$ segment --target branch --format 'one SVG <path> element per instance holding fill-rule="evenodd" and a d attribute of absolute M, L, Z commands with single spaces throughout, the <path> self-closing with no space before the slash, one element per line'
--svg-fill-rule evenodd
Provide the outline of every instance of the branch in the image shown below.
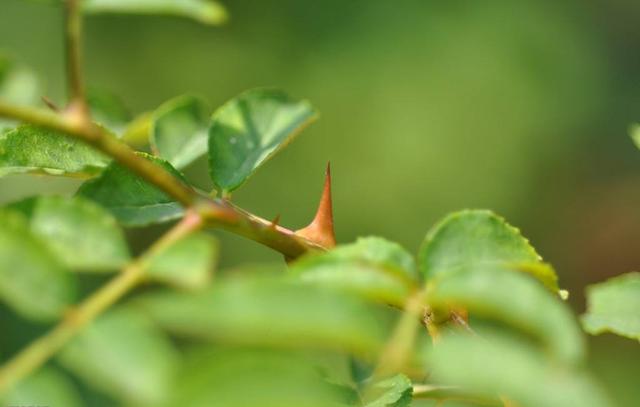
<path fill-rule="evenodd" d="M 87 105 L 83 78 L 82 63 L 82 49 L 81 45 L 82 31 L 82 19 L 81 0 L 65 0 L 65 31 L 66 65 L 70 99 L 69 112 L 73 114 L 78 114 L 80 119 L 85 122 L 90 122 L 89 110 Z"/>
<path fill-rule="evenodd" d="M 45 363 L 54 355 L 85 326 L 116 302 L 142 281 L 147 267 L 149 258 L 173 243 L 203 226 L 202 218 L 196 212 L 189 212 L 179 223 L 156 242 L 150 249 L 124 269 L 121 273 L 89 297 L 76 308 L 69 311 L 61 322 L 48 333 L 36 340 L 7 362 L 0 370 L 0 395 L 4 393 L 25 377 Z"/>

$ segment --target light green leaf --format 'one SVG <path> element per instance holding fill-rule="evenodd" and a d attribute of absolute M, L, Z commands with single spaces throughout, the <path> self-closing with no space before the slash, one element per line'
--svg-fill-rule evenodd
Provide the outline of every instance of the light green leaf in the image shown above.
<path fill-rule="evenodd" d="M 114 134 L 121 135 L 126 127 L 127 123 L 131 121 L 132 117 L 130 112 L 125 106 L 121 99 L 116 95 L 103 90 L 94 89 L 90 89 L 87 96 L 87 101 L 91 110 L 93 120 L 98 124 L 108 129 Z"/>
<path fill-rule="evenodd" d="M 100 176 L 95 179 L 85 182 L 79 189 L 78 194 L 96 202 L 111 212 L 124 226 L 141 226 L 168 221 L 178 218 L 183 214 L 183 207 L 159 189 L 143 180 L 125 168 L 114 162 L 108 166 Z M 137 153 L 141 156 L 164 168 L 168 172 L 186 183 L 183 176 L 168 163 L 162 159 L 143 153 Z"/>
<path fill-rule="evenodd" d="M 470 315 L 499 321 L 533 336 L 543 343 L 549 352 L 564 362 L 575 363 L 579 362 L 584 358 L 585 350 L 584 340 L 576 320 L 567 306 L 536 282 L 520 274 L 505 270 L 479 266 L 481 267 L 471 267 L 466 271 L 450 275 L 436 282 L 426 296 L 433 309 L 443 308 L 460 307 L 467 309 Z"/>
<path fill-rule="evenodd" d="M 84 405 L 80 396 L 71 380 L 53 368 L 46 367 L 40 369 L 36 372 L 22 381 L 3 398 L 3 405 L 10 406 L 35 406 L 68 407 L 80 407 Z"/>
<path fill-rule="evenodd" d="M 46 321 L 55 319 L 60 316 L 71 303 L 74 296 L 74 282 L 71 275 L 51 252 L 45 244 L 31 233 L 26 219 L 21 213 L 3 209 L 0 213 L 0 299 L 19 313 L 27 318 Z"/>
<path fill-rule="evenodd" d="M 13 173 L 37 173 L 53 175 L 61 175 L 85 177 L 94 175 L 101 171 L 107 164 L 109 160 L 102 154 L 80 141 L 69 137 L 65 135 L 31 125 L 24 125 L 0 135 L 0 176 Z"/>
<path fill-rule="evenodd" d="M 20 211 L 27 216 L 31 232 L 42 240 L 58 258 L 69 268 L 81 271 L 114 271 L 123 267 L 131 259 L 123 233 L 112 216 L 98 205 L 81 197 L 69 198 L 51 196 L 31 198 L 12 204 L 11 208 Z"/>
<path fill-rule="evenodd" d="M 291 140 L 317 117 L 316 110 L 306 101 L 298 101 L 277 90 L 255 89 L 244 93 L 228 102 L 214 113 L 209 131 L 209 166 L 211 178 L 218 189 L 224 193 L 229 193 L 243 184 L 253 173 L 259 167 L 280 149 L 288 144 Z"/>
<path fill-rule="evenodd" d="M 131 146 L 138 148 L 144 147 L 148 144 L 150 137 L 152 122 L 152 112 L 145 112 L 134 118 L 126 127 L 123 132 L 121 139 Z"/>
<path fill-rule="evenodd" d="M 411 380 L 403 374 L 399 374 L 390 378 L 376 382 L 371 387 L 373 398 L 365 404 L 365 407 L 407 407 L 411 405 L 413 389 Z"/>
<path fill-rule="evenodd" d="M 339 246 L 329 252 L 309 255 L 294 263 L 290 268 L 291 272 L 299 277 L 301 281 L 322 286 L 328 286 L 353 291 L 373 300 L 383 301 L 390 304 L 402 307 L 407 297 L 418 286 L 414 260 L 409 253 L 397 244 L 376 237 L 359 238 L 355 243 Z"/>
<path fill-rule="evenodd" d="M 250 406 L 271 407 L 337 407 L 342 398 L 333 386 L 323 381 L 316 367 L 302 355 L 268 350 L 214 348 L 198 350 L 188 355 L 187 362 L 179 376 L 175 398 L 167 406 L 212 407 L 246 407 Z"/>
<path fill-rule="evenodd" d="M 139 405 L 158 404 L 164 402 L 173 379 L 178 360 L 177 353 L 168 339 L 143 316 L 127 308 L 121 308 L 104 315 L 87 327 L 81 334 L 65 347 L 59 357 L 62 364 L 89 385 L 131 405 Z"/>
<path fill-rule="evenodd" d="M 209 115 L 206 103 L 199 98 L 192 96 L 181 96 L 165 103 L 153 114 L 151 136 L 151 144 L 159 156 L 171 163 L 176 169 L 184 168 L 206 153 L 208 148 L 208 129 Z"/>
<path fill-rule="evenodd" d="M 40 95 L 40 84 L 36 75 L 32 70 L 14 62 L 7 57 L 0 54 L 0 100 L 13 104 L 20 105 L 34 105 L 39 101 Z M 0 118 L 0 133 L 10 129 L 16 126 L 18 122 L 8 119 Z"/>
<path fill-rule="evenodd" d="M 218 2 L 214 0 L 84 0 L 83 5 L 85 12 L 93 14 L 106 13 L 151 14 L 164 15 L 171 15 L 191 18 L 205 24 L 217 25 L 225 22 L 228 17 L 226 9 Z"/>
<path fill-rule="evenodd" d="M 493 265 L 508 265 L 517 270 L 525 271 L 537 278 L 546 286 L 557 292 L 557 277 L 550 266 L 538 266 L 542 261 L 541 257 L 522 235 L 518 229 L 510 225 L 502 218 L 487 210 L 464 210 L 448 216 L 433 228 L 427 235 L 421 247 L 419 254 L 419 268 L 426 278 L 440 277 L 472 266 Z"/>
<path fill-rule="evenodd" d="M 148 272 L 150 278 L 183 288 L 194 289 L 204 287 L 210 283 L 218 256 L 218 243 L 215 238 L 204 233 L 196 233 L 183 238 L 153 257 L 150 261 Z"/>
<path fill-rule="evenodd" d="M 155 321 L 168 330 L 181 335 L 238 343 L 277 346 L 310 347 L 346 350 L 368 356 L 380 346 L 385 335 L 384 322 L 377 318 L 376 308 L 368 306 L 355 298 L 340 293 L 285 281 L 275 277 L 258 279 L 254 278 L 240 277 L 227 281 L 219 281 L 209 289 L 188 294 L 172 292 L 149 294 L 136 301 Z"/>
<path fill-rule="evenodd" d="M 630 131 L 630 135 L 636 147 L 640 149 L 640 124 L 636 123 L 631 126 Z"/>
<path fill-rule="evenodd" d="M 431 370 L 431 377 L 437 384 L 461 386 L 467 390 L 489 398 L 499 395 L 514 402 L 518 407 L 565 407 L 569 406 L 592 407 L 610 407 L 611 403 L 592 379 L 582 371 L 568 369 L 548 361 L 524 342 L 513 338 L 484 331 L 481 337 L 462 335 L 445 337 L 428 353 L 427 364 Z"/>
<path fill-rule="evenodd" d="M 612 278 L 602 283 L 592 285 L 587 288 L 587 312 L 582 317 L 583 326 L 586 331 L 595 335 L 605 332 L 610 332 L 633 339 L 640 340 L 640 273 L 634 272 Z"/>

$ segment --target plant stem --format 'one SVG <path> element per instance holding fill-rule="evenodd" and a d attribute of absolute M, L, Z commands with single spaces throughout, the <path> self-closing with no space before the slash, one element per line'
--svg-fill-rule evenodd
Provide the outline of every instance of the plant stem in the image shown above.
<path fill-rule="evenodd" d="M 81 0 L 65 0 L 65 34 L 66 64 L 68 83 L 69 87 L 70 107 L 70 112 L 76 112 L 84 122 L 89 122 L 89 110 L 86 101 L 82 65 L 82 46 L 81 42 L 82 34 L 82 19 Z"/>
<path fill-rule="evenodd" d="M 157 241 L 141 256 L 125 268 L 122 272 L 76 307 L 68 311 L 64 319 L 48 333 L 33 342 L 0 368 L 0 396 L 36 369 L 45 363 L 88 324 L 142 281 L 147 267 L 149 258 L 158 252 L 185 236 L 202 227 L 203 223 L 202 218 L 196 213 L 191 211 L 173 228 Z"/>

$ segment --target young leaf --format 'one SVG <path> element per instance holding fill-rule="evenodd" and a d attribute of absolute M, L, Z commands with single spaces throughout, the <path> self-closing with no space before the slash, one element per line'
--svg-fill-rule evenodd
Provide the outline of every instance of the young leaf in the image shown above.
<path fill-rule="evenodd" d="M 224 193 L 229 193 L 243 184 L 257 168 L 288 143 L 301 131 L 317 117 L 316 110 L 306 101 L 298 101 L 277 90 L 257 89 L 246 92 L 228 102 L 213 114 L 211 125 L 209 129 L 209 166 L 211 178 L 218 189 Z"/>
<path fill-rule="evenodd" d="M 148 270 L 149 277 L 155 280 L 165 282 L 181 288 L 193 289 L 205 287 L 211 280 L 213 272 L 218 256 L 218 243 L 216 239 L 204 233 L 196 233 L 188 236 L 178 241 L 152 258 Z"/>
<path fill-rule="evenodd" d="M 171 15 L 191 18 L 205 24 L 217 25 L 226 21 L 228 17 L 226 10 L 220 3 L 214 0 L 182 0 L 178 1 L 174 0 L 85 0 L 83 3 L 83 8 L 86 13 L 96 14 L 103 13 L 155 14 L 164 15 Z"/>
<path fill-rule="evenodd" d="M 557 292 L 557 277 L 554 271 L 549 267 L 543 272 L 534 265 L 541 263 L 541 257 L 516 228 L 510 225 L 502 218 L 489 211 L 483 210 L 466 210 L 449 215 L 430 231 L 424 241 L 419 252 L 419 266 L 421 271 L 426 278 L 432 278 L 446 275 L 471 266 L 494 265 L 513 265 L 514 269 L 529 272 L 548 287 L 553 287 L 553 291 Z"/>
<path fill-rule="evenodd" d="M 0 135 L 0 176 L 13 173 L 37 173 L 53 175 L 63 175 L 85 177 L 94 175 L 101 171 L 107 164 L 109 160 L 102 154 L 78 140 L 69 137 L 65 135 L 32 125 L 24 125 Z"/>
<path fill-rule="evenodd" d="M 121 308 L 104 315 L 86 328 L 81 334 L 65 347 L 59 357 L 62 364 L 89 385 L 131 405 L 155 405 L 164 402 L 177 366 L 177 354 L 168 339 L 143 316 L 127 308 Z"/>
<path fill-rule="evenodd" d="M 19 313 L 29 319 L 48 321 L 59 317 L 71 303 L 74 295 L 74 286 L 72 277 L 44 243 L 30 232 L 28 223 L 22 214 L 8 210 L 1 210 L 0 215 L 0 299 Z"/>
<path fill-rule="evenodd" d="M 366 403 L 364 407 L 407 407 L 411 405 L 413 390 L 411 380 L 403 374 L 400 374 L 387 379 L 379 381 L 371 386 L 371 390 L 373 392 L 373 398 Z"/>
<path fill-rule="evenodd" d="M 10 208 L 22 212 L 28 219 L 31 232 L 36 236 L 64 263 L 66 267 L 80 271 L 114 271 L 123 267 L 131 259 L 124 236 L 113 217 L 107 212 L 96 204 L 81 197 L 70 198 L 52 197 L 34 197 L 12 204 Z"/>
<path fill-rule="evenodd" d="M 450 275 L 436 282 L 428 293 L 427 298 L 433 308 L 461 307 L 467 309 L 471 315 L 499 321 L 539 339 L 551 353 L 566 363 L 576 363 L 584 359 L 585 349 L 584 338 L 569 308 L 536 282 L 518 273 L 493 267 L 471 267 L 465 271 Z"/>
<path fill-rule="evenodd" d="M 178 377 L 175 398 L 167 405 L 174 406 L 207 407 L 245 407 L 249 406 L 272 407 L 294 406 L 299 407 L 323 407 L 332 406 L 337 407 L 343 404 L 338 404 L 343 398 L 333 386 L 323 380 L 316 367 L 306 358 L 301 355 L 279 351 L 265 350 L 213 348 L 192 351 L 187 358 L 187 362 Z"/>
<path fill-rule="evenodd" d="M 640 124 L 636 123 L 631 126 L 630 131 L 630 135 L 636 147 L 640 149 Z"/>
<path fill-rule="evenodd" d="M 440 343 L 429 351 L 427 361 L 432 377 L 436 383 L 461 386 L 465 389 L 489 398 L 498 395 L 512 401 L 519 407 L 565 407 L 570 406 L 593 407 L 611 407 L 611 403 L 592 379 L 580 370 L 570 370 L 544 360 L 542 356 L 523 342 L 507 336 L 483 332 L 481 338 L 466 335 L 444 337 Z"/>
<path fill-rule="evenodd" d="M 148 183 L 115 162 L 108 166 L 100 176 L 83 184 L 77 194 L 86 197 L 96 202 L 111 212 L 124 226 L 140 226 L 172 220 L 181 216 L 183 212 L 181 205 L 154 186 Z M 146 158 L 163 167 L 170 173 L 185 182 L 184 177 L 167 162 L 159 158 L 143 153 L 137 153 L 142 157 Z"/>
<path fill-rule="evenodd" d="M 334 292 L 275 279 L 250 279 L 245 277 L 217 283 L 209 289 L 187 294 L 172 292 L 158 293 L 144 296 L 136 301 L 154 320 L 166 329 L 177 334 L 237 343 L 278 346 L 311 347 L 346 350 L 367 356 L 379 347 L 384 337 L 384 332 L 375 310 L 354 298 Z"/>
<path fill-rule="evenodd" d="M 7 57 L 0 54 L 0 100 L 18 105 L 33 105 L 39 100 L 40 94 L 40 87 L 38 78 L 32 70 L 23 66 L 16 64 Z M 8 119 L 0 118 L 0 133 L 15 127 L 16 122 Z"/>
<path fill-rule="evenodd" d="M 196 159 L 205 154 L 208 148 L 208 124 L 209 120 L 206 103 L 197 97 L 189 96 L 181 96 L 165 103 L 153 113 L 151 136 L 151 146 L 160 156 L 179 169 L 186 167 Z"/>
<path fill-rule="evenodd" d="M 45 367 L 38 370 L 38 371 L 21 382 L 6 395 L 3 399 L 3 405 L 10 406 L 27 406 L 80 407 L 84 405 L 81 398 L 72 382 L 65 376 L 56 370 L 52 368 Z"/>
<path fill-rule="evenodd" d="M 131 114 L 119 97 L 103 90 L 94 89 L 90 89 L 87 96 L 87 101 L 91 110 L 93 120 L 98 124 L 108 129 L 115 134 L 121 135 L 127 124 L 132 118 Z"/>
<path fill-rule="evenodd" d="M 605 332 L 610 332 L 633 339 L 640 340 L 640 273 L 634 272 L 612 278 L 604 282 L 589 286 L 586 293 L 588 302 L 586 314 L 582 316 L 582 323 L 585 330 L 590 333 L 595 335 Z"/>
<path fill-rule="evenodd" d="M 308 255 L 291 265 L 290 269 L 293 274 L 298 275 L 301 281 L 321 286 L 327 286 L 346 289 L 360 294 L 368 298 L 402 307 L 410 292 L 417 287 L 417 275 L 413 258 L 399 245 L 377 237 L 358 238 L 355 243 L 338 247 L 326 253 Z"/>

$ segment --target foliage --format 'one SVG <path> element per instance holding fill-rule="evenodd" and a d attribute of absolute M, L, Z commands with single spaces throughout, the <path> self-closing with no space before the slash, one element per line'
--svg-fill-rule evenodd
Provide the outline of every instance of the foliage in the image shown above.
<path fill-rule="evenodd" d="M 121 405 L 160 406 L 407 406 L 419 398 L 526 407 L 575 405 L 605 407 L 612 404 L 585 367 L 585 339 L 575 316 L 564 302 L 556 274 L 518 230 L 488 210 L 465 210 L 450 214 L 427 233 L 416 257 L 399 245 L 377 236 L 330 248 L 333 238 L 290 230 L 235 207 L 229 194 L 244 184 L 265 163 L 318 116 L 311 104 L 270 88 L 244 91 L 211 114 L 202 98 L 182 95 L 135 119 L 114 95 L 93 91 L 85 95 L 77 69 L 69 69 L 71 101 L 63 111 L 42 111 L 18 100 L 23 86 L 25 98 L 34 85 L 12 72 L 8 60 L 0 59 L 0 116 L 10 119 L 0 133 L 0 175 L 23 173 L 86 178 L 74 196 L 38 196 L 5 205 L 0 211 L 0 301 L 30 324 L 59 322 L 51 331 L 7 360 L 0 370 L 0 399 L 7 404 L 83 405 L 81 393 L 95 392 Z M 589 288 L 589 310 L 581 321 L 589 333 L 609 331 L 640 340 L 639 276 L 632 273 Z M 161 0 L 112 1 L 90 0 L 81 3 L 66 1 L 67 20 L 81 22 L 80 12 L 134 12 L 188 16 L 209 24 L 223 21 L 223 7 L 207 0 L 172 2 Z M 222 270 L 213 278 L 218 256 L 218 241 L 204 230 L 218 227 L 254 240 L 283 254 L 288 264 Z M 139 256 L 132 256 L 123 228 L 170 223 L 169 230 Z M 216 190 L 203 194 L 180 172 L 202 156 L 208 157 L 209 174 Z M 320 233 L 334 235 L 329 183 L 312 226 Z M 69 65 L 77 64 L 78 31 L 68 32 Z M 115 273 L 111 279 L 79 301 L 87 278 L 97 286 L 105 273 Z"/>

